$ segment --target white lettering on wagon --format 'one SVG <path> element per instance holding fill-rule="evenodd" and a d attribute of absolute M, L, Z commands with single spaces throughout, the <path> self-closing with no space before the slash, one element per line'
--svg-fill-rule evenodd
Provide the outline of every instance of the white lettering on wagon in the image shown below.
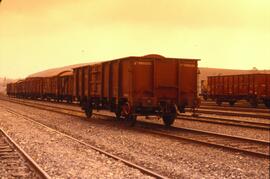
<path fill-rule="evenodd" d="M 142 62 L 138 61 L 140 62 L 134 62 L 134 65 L 152 65 L 152 63 L 150 62 Z"/>
<path fill-rule="evenodd" d="M 196 67 L 196 65 L 194 64 L 179 64 L 179 66 L 184 67 Z"/>

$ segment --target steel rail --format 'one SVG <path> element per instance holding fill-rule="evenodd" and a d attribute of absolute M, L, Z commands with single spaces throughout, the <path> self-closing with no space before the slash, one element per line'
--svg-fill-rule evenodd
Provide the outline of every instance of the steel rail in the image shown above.
<path fill-rule="evenodd" d="M 198 140 L 186 137 L 174 135 L 173 134 L 163 133 L 159 131 L 152 131 L 154 130 L 148 131 L 150 130 L 145 131 L 144 129 L 140 129 L 136 128 L 138 130 L 150 133 L 162 135 L 164 137 L 168 137 L 170 138 L 187 140 L 216 147 L 245 153 L 251 155 L 260 157 L 269 158 L 269 153 L 265 153 L 236 148 L 237 147 L 228 146 L 220 144 L 213 143 L 202 141 L 204 140 Z M 187 131 L 195 133 L 199 133 L 204 135 L 208 135 L 226 138 L 232 140 L 237 140 L 253 142 L 263 145 L 265 145 L 269 146 L 270 142 L 268 141 L 259 140 L 247 138 L 239 137 L 228 135 L 211 132 L 187 128 L 179 127 L 170 127 L 171 130 L 178 130 Z M 65 112 L 61 111 L 57 111 L 56 109 L 50 110 L 52 109 L 47 109 L 40 107 L 32 105 L 28 105 L 28 106 L 33 107 L 44 110 L 46 110 L 59 113 L 78 117 L 78 115 L 77 114 L 73 114 L 69 111 L 65 109 Z M 103 114 L 93 113 L 96 115 L 106 117 L 115 118 L 112 116 Z M 156 124 L 151 124 L 147 122 L 140 121 L 140 123 L 149 125 L 154 125 Z M 75 112 L 78 113 L 78 111 Z"/>
<path fill-rule="evenodd" d="M 270 113 L 269 115 L 265 114 L 248 113 L 232 111 L 228 111 L 213 109 L 214 110 L 210 109 L 212 110 L 200 109 L 200 107 L 197 111 L 198 113 L 207 114 L 214 114 L 227 116 L 231 116 L 246 117 L 259 118 L 266 119 L 270 119 Z"/>
<path fill-rule="evenodd" d="M 236 126 L 243 127 L 258 129 L 265 130 L 270 130 L 270 124 L 265 123 L 261 122 L 256 122 L 241 120 L 237 120 L 222 118 L 212 117 L 204 116 L 200 116 L 196 117 L 178 114 L 177 119 L 182 120 L 189 120 L 202 122 L 206 123 L 210 123 L 222 125 Z M 25 100 L 23 101 L 20 100 L 19 102 L 23 103 L 27 106 L 32 106 L 27 104 L 29 104 L 38 105 L 50 108 L 50 111 L 60 113 L 55 108 L 66 110 L 68 114 L 70 110 L 72 113 L 69 115 L 73 115 L 73 112 L 82 114 L 81 118 L 82 117 L 84 116 L 84 112 L 81 110 L 74 109 L 57 106 L 53 106 L 46 104 L 41 104 L 42 101 L 37 102 L 29 101 L 26 102 Z M 38 107 L 36 108 L 43 109 L 42 107 Z M 14 101 L 17 102 L 17 99 Z M 68 105 L 67 105 L 67 106 L 71 107 Z"/>
<path fill-rule="evenodd" d="M 217 143 L 205 141 L 206 140 L 195 139 L 187 137 L 170 134 L 163 132 L 159 131 L 155 131 L 151 130 L 150 133 L 160 136 L 164 137 L 164 136 L 171 139 L 181 140 L 192 141 L 192 142 L 201 144 L 206 145 L 210 147 L 214 147 L 222 149 L 225 149 L 236 152 L 241 152 L 245 154 L 258 157 L 263 158 L 269 159 L 270 156 L 269 153 L 267 153 L 252 151 L 243 149 L 239 149 L 239 148 Z M 138 130 L 149 133 L 149 130 L 141 129 Z M 268 145 L 270 144 L 265 144 Z"/>
<path fill-rule="evenodd" d="M 237 120 L 222 118 L 211 117 L 201 116 L 196 117 L 184 115 L 179 114 L 177 119 L 184 120 L 190 120 L 208 123 L 211 123 L 225 125 L 236 126 L 252 128 L 259 129 L 267 130 L 270 129 L 270 124 L 259 122 L 245 121 L 241 120 Z M 41 104 L 40 102 L 36 103 L 37 102 L 29 101 L 25 102 L 25 100 L 23 101 L 20 100 L 19 102 L 23 103 L 28 106 L 29 106 L 27 103 L 38 105 L 50 108 L 50 111 L 54 112 L 58 112 L 58 110 L 52 109 L 52 108 L 56 108 L 55 107 L 59 109 L 70 111 L 77 113 L 84 114 L 84 112 L 83 111 L 74 109 L 61 107 L 57 106 L 53 106 L 45 104 Z M 44 108 L 41 108 L 37 106 L 37 108 L 42 109 Z M 17 100 L 14 101 L 17 102 Z"/>
<path fill-rule="evenodd" d="M 185 115 L 179 115 L 178 114 L 177 119 L 181 120 L 192 121 L 197 121 L 207 123 L 211 123 L 224 125 L 235 126 L 251 128 L 258 129 L 266 130 L 270 130 L 270 122 L 269 124 L 261 122 L 254 122 L 250 121 L 238 120 L 223 118 L 214 117 L 206 116 L 200 116 L 200 115 L 196 117 Z"/>
<path fill-rule="evenodd" d="M 23 114 L 19 113 L 12 109 L 7 108 L 9 112 L 20 116 L 26 120 L 27 120 L 39 125 L 52 131 L 68 138 L 94 150 L 111 158 L 122 162 L 128 166 L 133 168 L 136 169 L 137 169 L 143 173 L 156 178 L 161 179 L 167 179 L 168 177 L 163 176 L 157 173 L 139 165 L 120 157 L 110 153 L 93 145 L 89 144 L 85 142 L 75 138 L 70 135 L 69 135 L 46 125 L 42 123 L 37 121 L 33 118 Z"/>
<path fill-rule="evenodd" d="M 45 179 L 50 179 L 51 177 L 36 163 L 22 148 L 7 134 L 4 130 L 0 128 L 0 131 L 3 136 L 8 140 L 11 145 L 16 148 L 16 152 L 17 150 L 21 155 L 28 163 L 29 165 L 30 163 L 31 168 L 34 169 L 35 172 L 37 172 L 38 176 Z"/>
<path fill-rule="evenodd" d="M 269 153 L 265 153 L 241 149 L 234 147 L 211 142 L 207 142 L 203 140 L 198 139 L 194 139 L 182 136 L 167 133 L 169 132 L 167 131 L 163 132 L 158 129 L 159 130 L 153 130 L 152 126 L 150 129 L 146 130 L 142 128 L 136 128 L 136 130 L 140 130 L 139 131 L 153 134 L 169 138 L 179 140 L 187 140 L 198 143 L 225 149 L 232 150 L 230 151 L 242 152 L 246 154 L 259 157 L 268 158 L 270 157 Z M 253 143 L 258 143 L 259 145 L 263 145 L 267 148 L 270 144 L 270 142 L 268 141 L 254 139 L 235 136 L 217 133 L 200 130 L 193 129 L 189 128 L 177 127 L 170 127 L 169 130 L 180 131 L 186 131 L 194 133 L 198 133 L 204 135 L 212 136 L 221 137 L 225 139 L 243 141 Z M 140 124 L 143 124 L 144 128 L 147 125 L 153 126 L 153 125 L 159 128 L 165 126 L 162 126 L 142 121 L 140 121 Z M 113 119 L 114 119 L 114 117 L 109 115 L 103 114 L 93 113 L 96 115 L 104 117 L 109 117 Z"/>
<path fill-rule="evenodd" d="M 215 105 L 217 106 L 211 105 L 200 105 L 200 107 L 198 108 L 203 109 L 209 109 L 224 110 L 236 111 L 247 112 L 254 112 L 265 113 L 269 113 L 270 111 L 270 109 L 264 108 L 266 109 L 262 108 L 253 108 L 243 107 L 227 106 L 219 106 Z"/>

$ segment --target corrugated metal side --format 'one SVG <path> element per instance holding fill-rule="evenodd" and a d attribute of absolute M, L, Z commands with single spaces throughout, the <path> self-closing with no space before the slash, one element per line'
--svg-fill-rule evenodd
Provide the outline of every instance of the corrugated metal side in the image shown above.
<path fill-rule="evenodd" d="M 111 97 L 113 97 L 117 99 L 119 96 L 120 98 L 119 93 L 119 71 L 120 67 L 119 69 L 120 64 L 119 60 L 115 61 L 112 61 L 111 64 L 111 82 L 110 89 Z"/>
<path fill-rule="evenodd" d="M 111 62 L 105 62 L 101 65 L 103 65 L 103 73 L 102 71 L 103 76 L 102 89 L 102 95 L 104 98 L 108 98 L 112 97 L 110 95 L 111 74 Z"/>
<path fill-rule="evenodd" d="M 195 101 L 197 98 L 197 87 L 198 81 L 197 83 L 198 67 L 197 60 L 177 60 L 179 65 L 178 74 L 179 74 L 178 79 L 178 104 L 181 105 L 186 103 L 187 101 L 187 106 L 193 106 Z"/>
<path fill-rule="evenodd" d="M 102 81 L 102 75 L 103 73 L 102 68 L 102 64 L 95 64 L 90 67 L 90 77 L 88 81 L 90 85 L 89 88 L 90 86 L 90 96 L 93 97 L 101 97 L 102 95 L 101 85 Z"/>
<path fill-rule="evenodd" d="M 239 96 L 237 97 L 246 96 L 257 96 L 259 99 L 261 96 L 265 96 L 269 95 L 269 78 L 270 74 L 244 74 L 240 75 L 234 75 L 214 76 L 210 76 L 208 77 L 208 81 L 209 95 L 212 96 Z"/>
<path fill-rule="evenodd" d="M 79 94 L 79 89 L 78 88 L 79 82 L 78 73 L 78 69 L 73 69 L 73 96 L 77 98 L 78 98 Z"/>

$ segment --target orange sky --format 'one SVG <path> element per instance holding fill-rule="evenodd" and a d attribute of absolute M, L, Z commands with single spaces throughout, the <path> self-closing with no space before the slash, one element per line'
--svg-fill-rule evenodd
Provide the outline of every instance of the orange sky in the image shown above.
<path fill-rule="evenodd" d="M 255 66 L 259 69 L 270 69 L 270 0 L 135 0 L 48 0 L 44 1 L 34 0 L 2 0 L 0 7 L 0 75 L 13 78 L 25 77 L 32 73 L 50 68 L 99 60 L 104 60 L 133 55 L 143 55 L 151 53 L 155 53 L 170 57 L 201 58 L 199 66 L 238 69 L 250 69 Z"/>

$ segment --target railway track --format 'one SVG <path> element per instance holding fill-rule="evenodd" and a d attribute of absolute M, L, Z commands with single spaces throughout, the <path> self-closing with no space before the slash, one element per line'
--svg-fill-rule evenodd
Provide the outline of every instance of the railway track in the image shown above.
<path fill-rule="evenodd" d="M 205 123 L 219 124 L 223 125 L 234 126 L 244 127 L 257 129 L 266 130 L 270 130 L 270 123 L 259 122 L 239 120 L 225 118 L 215 117 L 204 116 L 200 115 L 196 117 L 194 117 L 190 115 L 178 115 L 177 119 L 181 120 L 192 121 L 197 121 Z"/>
<path fill-rule="evenodd" d="M 202 116 L 194 117 L 186 115 L 178 115 L 177 119 L 182 120 L 192 121 L 196 121 L 206 123 L 218 124 L 223 125 L 232 126 L 236 126 L 250 128 L 265 130 L 270 130 L 270 123 L 259 122 L 251 121 L 239 120 L 223 118 L 213 117 L 206 117 Z M 68 105 L 66 107 L 60 106 L 53 106 L 46 104 L 41 104 L 41 102 L 28 101 L 24 100 L 19 100 L 19 102 L 23 103 L 25 105 L 40 105 L 35 107 L 42 109 L 47 108 L 47 110 L 49 110 L 53 112 L 60 112 L 56 109 L 60 109 L 67 113 L 71 115 L 84 117 L 85 116 L 83 111 L 79 109 L 74 109 L 74 105 L 71 106 L 66 104 L 64 105 Z M 15 101 L 13 102 L 18 102 L 18 100 L 17 99 L 11 99 Z"/>
<path fill-rule="evenodd" d="M 259 118 L 266 119 L 270 119 L 270 112 L 267 113 L 268 108 L 266 111 L 258 113 L 252 112 L 244 112 L 238 111 L 232 108 L 234 110 L 230 110 L 231 108 L 216 106 L 213 107 L 215 108 L 203 108 L 205 107 L 199 108 L 197 112 L 203 114 L 214 114 L 224 116 L 229 116 L 246 117 Z M 255 128 L 257 125 L 259 129 L 262 125 L 264 125 L 253 123 L 252 125 L 251 123 L 239 120 L 235 120 L 235 121 L 239 121 L 239 125 L 237 126 L 249 127 Z M 65 103 L 61 103 L 54 101 L 50 101 L 50 103 L 55 104 L 61 104 L 67 106 L 67 108 L 61 107 L 64 109 L 68 109 L 75 112 L 73 108 L 76 106 L 79 106 L 79 104 L 72 103 L 70 104 Z M 42 103 L 44 101 L 36 101 L 36 102 L 25 99 L 19 99 L 21 101 L 25 101 L 33 103 L 37 103 L 38 102 Z M 232 125 L 233 121 L 229 122 L 223 122 L 226 125 Z M 6 97 L 0 99 L 8 100 L 12 100 L 9 98 L 4 98 Z M 191 109 L 187 109 L 188 113 L 189 112 L 193 111 Z M 18 100 L 18 99 L 14 99 L 13 97 L 13 100 Z M 224 121 L 230 121 L 225 119 Z M 214 124 L 216 122 L 212 120 Z M 221 122 L 218 124 L 222 124 L 222 122 Z M 49 106 L 49 107 L 51 106 L 47 105 L 45 106 Z M 234 122 L 235 124 L 238 122 Z"/>
<path fill-rule="evenodd" d="M 0 178 L 36 178 L 49 179 L 50 177 L 47 173 L 42 170 L 31 157 L 26 154 L 0 127 L 0 161 L 1 159 L 0 166 L 1 166 L 0 173 Z"/>
<path fill-rule="evenodd" d="M 208 146 L 215 147 L 232 151 L 241 152 L 249 155 L 266 158 L 270 158 L 270 141 L 259 140 L 255 139 L 240 137 L 211 132 L 181 127 L 166 127 L 159 124 L 151 123 L 145 121 L 141 121 L 136 125 L 135 129 L 141 132 L 150 133 L 150 134 L 159 135 L 159 136 L 181 141 L 184 140 L 191 141 L 196 143 L 203 144 Z M 103 117 L 107 117 L 114 118 L 113 116 L 105 114 L 99 114 L 95 113 L 95 114 Z"/>
<path fill-rule="evenodd" d="M 6 107 L 9 112 L 19 116 L 27 120 L 46 128 L 51 130 L 57 133 L 74 141 L 83 145 L 100 153 L 101 154 L 106 155 L 106 156 L 116 160 L 120 161 L 130 167 L 137 169 L 143 173 L 147 175 L 151 176 L 155 178 L 161 179 L 165 179 L 168 178 L 159 174 L 154 171 L 148 169 L 144 167 L 127 160 L 104 150 L 100 148 L 85 142 L 80 139 L 78 139 L 66 133 L 64 133 L 58 130 L 48 126 L 35 120 L 35 119 L 26 115 L 19 113 L 12 109 Z M 34 107 L 33 105 L 32 107 Z"/>
<path fill-rule="evenodd" d="M 268 114 L 270 113 L 270 109 L 257 108 L 245 107 L 237 107 L 225 106 L 209 105 L 200 105 L 200 109 L 210 109 L 225 110 L 233 111 L 248 112 L 260 113 L 264 113 Z"/>
<path fill-rule="evenodd" d="M 185 140 L 190 141 L 201 144 L 206 145 L 211 147 L 215 147 L 232 151 L 236 152 L 240 152 L 246 154 L 259 157 L 268 158 L 270 157 L 269 150 L 270 141 L 257 140 L 248 138 L 238 137 L 230 135 L 226 135 L 222 134 L 199 130 L 195 130 L 190 128 L 176 127 L 171 127 L 168 131 L 168 129 L 161 129 L 156 130 L 151 124 L 151 133 L 158 135 L 167 137 L 173 139 L 180 140 Z M 149 127 L 147 126 L 147 131 L 144 132 L 149 132 Z M 149 124 L 144 124 L 144 127 L 150 124 L 148 123 Z"/>
<path fill-rule="evenodd" d="M 140 127 L 133 128 L 130 130 L 139 130 L 139 131 L 168 138 L 175 140 L 185 140 L 190 141 L 201 144 L 224 149 L 232 151 L 238 152 L 259 157 L 268 158 L 270 157 L 269 152 L 269 148 L 270 142 L 268 141 L 257 140 L 248 138 L 239 137 L 228 135 L 199 130 L 189 129 L 191 128 L 174 127 L 166 128 L 158 124 L 149 123 L 149 122 L 140 121 L 138 123 Z M 28 106 L 34 107 L 39 109 L 48 110 L 54 112 L 80 117 L 84 115 L 82 111 L 74 110 L 74 111 L 61 108 L 50 107 L 50 108 L 46 105 L 35 106 L 34 104 Z M 115 118 L 111 115 L 97 113 L 93 113 L 96 115 L 107 118 Z M 23 104 L 22 102 L 18 104 Z"/>
<path fill-rule="evenodd" d="M 259 118 L 266 119 L 270 119 L 270 113 L 262 113 L 256 112 L 258 113 L 252 112 L 244 112 L 229 110 L 210 109 L 204 109 L 200 108 L 196 111 L 199 113 L 204 114 L 213 114 L 225 116 L 229 116 L 244 117 Z M 186 110 L 190 112 L 191 112 L 191 109 Z"/>

